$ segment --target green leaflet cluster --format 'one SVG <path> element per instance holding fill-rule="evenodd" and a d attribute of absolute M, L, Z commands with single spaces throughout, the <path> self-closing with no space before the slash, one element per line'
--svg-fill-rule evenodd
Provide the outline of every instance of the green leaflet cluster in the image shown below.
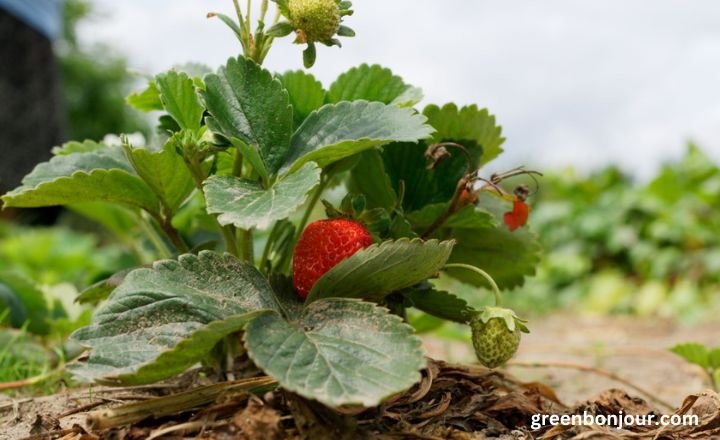
<path fill-rule="evenodd" d="M 281 386 L 330 405 L 357 404 L 370 406 L 416 382 L 424 362 L 420 341 L 400 318 L 373 303 L 360 301 L 363 295 L 341 298 L 319 293 L 317 300 L 303 304 L 282 284 L 273 288 L 255 267 L 228 254 L 203 251 L 198 255 L 186 254 L 177 259 L 157 262 L 153 268 L 133 270 L 95 315 L 92 324 L 75 332 L 73 338 L 91 349 L 88 361 L 68 366 L 77 378 L 115 384 L 141 384 L 168 378 L 210 357 L 212 349 L 227 336 L 246 328 L 245 341 L 246 349 L 256 364 L 278 381 Z M 445 263 L 451 243 L 398 240 L 369 251 L 361 251 L 353 256 L 361 266 L 376 267 L 390 256 L 409 256 L 408 250 L 421 245 L 425 255 L 434 254 L 438 257 L 426 271 L 438 271 Z M 428 274 L 417 272 L 414 277 L 405 277 L 403 284 L 394 281 L 394 287 L 406 288 L 423 280 Z M 341 268 L 327 273 L 332 279 L 352 281 L 352 274 Z"/>
<path fill-rule="evenodd" d="M 534 235 L 526 230 L 511 234 L 496 222 L 502 205 L 467 206 L 454 214 L 427 238 L 422 234 L 444 211 L 467 164 L 455 156 L 428 172 L 424 151 L 432 142 L 451 141 L 467 145 L 474 166 L 484 164 L 501 153 L 502 131 L 487 110 L 450 104 L 415 110 L 422 93 L 385 68 L 363 65 L 342 74 L 327 90 L 310 74 L 298 71 L 274 75 L 246 57 L 232 58 L 216 72 L 200 76 L 175 70 L 156 76 L 144 90 L 131 96 L 127 102 L 142 111 L 161 111 L 159 144 L 151 146 L 109 146 L 90 141 L 69 143 L 54 150 L 54 157 L 27 176 L 19 188 L 1 197 L 6 206 L 25 207 L 72 204 L 74 209 L 112 228 L 122 229 L 127 222 L 144 221 L 163 233 L 168 258 L 94 285 L 80 296 L 82 301 L 108 300 L 96 311 L 91 324 L 75 332 L 73 338 L 90 349 L 88 360 L 67 367 L 77 378 L 115 384 L 141 384 L 166 379 L 199 363 L 211 364 L 217 360 L 217 349 L 242 330 L 244 347 L 255 364 L 289 390 L 329 405 L 374 405 L 417 382 L 425 362 L 418 338 L 400 316 L 387 310 L 394 305 L 415 308 L 444 319 L 468 324 L 474 312 L 465 302 L 427 282 L 451 262 L 481 265 L 505 288 L 517 286 L 535 267 L 538 248 Z M 330 185 L 345 185 L 349 190 L 349 206 L 371 224 L 378 243 L 356 253 L 320 277 L 305 303 L 300 302 L 287 281 L 289 259 L 297 232 L 291 217 L 312 193 L 314 203 Z M 265 251 L 258 261 L 250 251 L 241 258 L 217 251 L 214 244 L 196 242 L 188 225 L 198 223 L 230 237 L 265 230 Z M 452 276 L 480 286 L 486 281 L 463 272 L 447 272 Z M 0 301 L 11 296 L 0 288 Z"/>

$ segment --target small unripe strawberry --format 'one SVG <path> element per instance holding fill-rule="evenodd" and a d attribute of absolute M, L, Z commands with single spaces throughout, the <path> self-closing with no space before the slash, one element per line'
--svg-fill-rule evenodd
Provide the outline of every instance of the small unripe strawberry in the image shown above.
<path fill-rule="evenodd" d="M 522 331 L 528 331 L 523 323 L 511 310 L 494 307 L 486 307 L 482 312 L 475 315 L 470 322 L 473 344 L 477 358 L 483 365 L 489 368 L 494 368 L 503 364 L 515 354 L 519 346 Z"/>
<path fill-rule="evenodd" d="M 331 40 L 338 30 L 341 19 L 339 3 L 335 0 L 289 0 L 288 5 L 289 17 L 296 28 L 299 43 L 303 43 L 322 42 Z"/>
<path fill-rule="evenodd" d="M 293 258 L 293 281 L 295 289 L 301 298 L 305 299 L 318 279 L 342 260 L 352 255 L 359 250 L 372 244 L 372 237 L 366 228 L 357 222 L 341 218 L 318 220 L 310 224 L 305 228 L 295 248 Z"/>

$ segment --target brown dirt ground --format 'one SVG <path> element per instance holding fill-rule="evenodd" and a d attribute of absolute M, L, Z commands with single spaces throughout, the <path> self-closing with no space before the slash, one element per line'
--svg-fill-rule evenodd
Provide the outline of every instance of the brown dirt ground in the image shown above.
<path fill-rule="evenodd" d="M 707 323 L 692 327 L 684 327 L 666 320 L 625 317 L 607 317 L 579 316 L 567 314 L 531 320 L 531 334 L 524 335 L 520 350 L 513 362 L 545 363 L 560 362 L 597 367 L 619 375 L 675 407 L 679 407 L 685 396 L 703 391 L 709 385 L 698 368 L 689 365 L 665 349 L 677 343 L 693 341 L 714 345 L 719 345 L 720 322 Z M 96 400 L 98 395 L 80 397 L 76 392 L 65 392 L 57 395 L 32 399 L 10 398 L 0 394 L 0 440 L 17 440 L 29 436 L 35 425 L 37 431 L 42 424 L 48 430 L 69 428 L 76 424 L 85 425 L 85 415 L 81 413 L 60 417 L 68 410 Z M 643 396 L 617 382 L 591 372 L 562 368 L 532 368 L 510 365 L 506 370 L 522 382 L 539 381 L 553 388 L 561 401 L 569 405 L 589 399 L 610 388 L 626 389 L 630 394 Z M 426 338 L 425 346 L 429 356 L 454 362 L 472 362 L 473 355 L 469 344 Z"/>
<path fill-rule="evenodd" d="M 684 326 L 668 320 L 627 316 L 580 316 L 573 314 L 559 314 L 548 317 L 532 319 L 528 325 L 532 332 L 523 336 L 519 351 L 513 361 L 527 363 L 557 362 L 578 364 L 596 367 L 615 373 L 676 407 L 680 405 L 686 395 L 705 390 L 710 386 L 701 369 L 688 363 L 666 350 L 676 344 L 687 342 L 698 342 L 712 346 L 720 346 L 720 320 L 691 326 Z M 542 382 L 553 388 L 560 399 L 568 404 L 587 399 L 610 387 L 623 388 L 622 384 L 599 375 L 565 368 L 531 368 L 508 366 L 506 370 L 521 380 Z M 466 344 L 426 339 L 425 345 L 430 357 L 461 363 L 472 362 L 474 357 L 471 346 Z"/>

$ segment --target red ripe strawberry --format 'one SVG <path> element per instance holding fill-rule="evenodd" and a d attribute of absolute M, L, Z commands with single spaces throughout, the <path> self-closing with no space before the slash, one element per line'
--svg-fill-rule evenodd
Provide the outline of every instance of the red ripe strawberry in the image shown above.
<path fill-rule="evenodd" d="M 513 206 L 513 210 L 504 214 L 504 221 L 510 231 L 513 231 L 523 226 L 527 223 L 529 212 L 529 207 L 523 200 L 515 199 Z"/>
<path fill-rule="evenodd" d="M 295 289 L 301 298 L 305 299 L 318 279 L 342 260 L 352 255 L 359 250 L 372 244 L 372 237 L 365 227 L 354 221 L 340 218 L 315 221 L 308 225 L 304 230 L 296 246 L 293 257 L 293 281 Z"/>

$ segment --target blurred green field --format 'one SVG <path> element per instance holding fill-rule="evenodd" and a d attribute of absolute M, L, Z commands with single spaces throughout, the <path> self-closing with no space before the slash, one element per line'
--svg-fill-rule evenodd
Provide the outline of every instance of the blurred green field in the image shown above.
<path fill-rule="evenodd" d="M 568 308 L 597 313 L 626 313 L 644 316 L 674 317 L 692 323 L 720 312 L 720 217 L 716 214 L 720 203 L 720 169 L 696 145 L 689 145 L 686 154 L 681 160 L 667 164 L 648 182 L 635 183 L 630 176 L 611 166 L 587 176 L 579 176 L 571 170 L 548 173 L 542 181 L 529 222 L 539 235 L 545 249 L 545 254 L 536 276 L 527 282 L 526 286 L 507 296 L 510 303 L 526 311 L 548 312 L 558 308 Z"/>

